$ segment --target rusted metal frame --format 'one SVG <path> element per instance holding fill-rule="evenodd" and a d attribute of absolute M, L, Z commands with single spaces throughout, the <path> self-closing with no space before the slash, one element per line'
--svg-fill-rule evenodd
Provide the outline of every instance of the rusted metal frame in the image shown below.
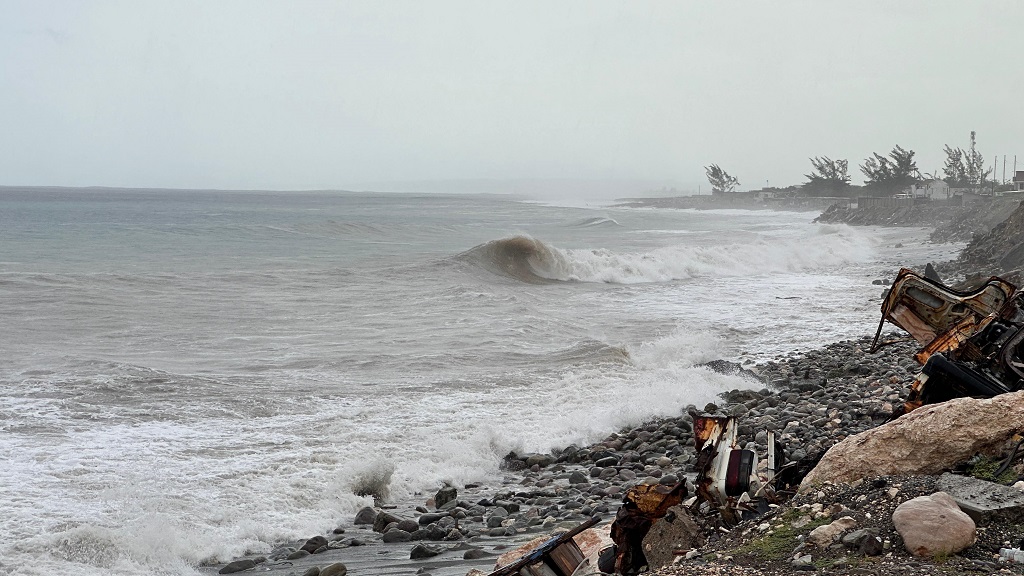
<path fill-rule="evenodd" d="M 976 317 L 979 321 L 1000 309 L 1011 297 L 1016 289 L 1013 284 L 994 276 L 975 291 L 960 291 L 907 269 L 903 268 L 896 277 L 881 306 L 881 318 L 869 351 L 877 351 L 880 347 L 877 342 L 886 319 L 911 334 L 920 344 L 926 345 L 954 325 L 963 322 L 965 318 Z M 935 306 L 926 302 L 928 297 L 934 298 Z M 913 291 L 921 292 L 920 296 L 914 298 Z"/>

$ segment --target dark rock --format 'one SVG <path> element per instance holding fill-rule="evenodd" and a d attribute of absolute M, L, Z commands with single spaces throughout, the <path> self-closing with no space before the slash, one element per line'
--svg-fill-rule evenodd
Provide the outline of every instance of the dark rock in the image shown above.
<path fill-rule="evenodd" d="M 374 508 L 370 507 L 363 507 L 356 515 L 353 524 L 360 525 L 373 524 L 375 519 L 378 514 Z"/>
<path fill-rule="evenodd" d="M 311 567 L 302 574 L 302 576 L 320 576 L 320 567 L 316 566 Z"/>
<path fill-rule="evenodd" d="M 483 550 L 478 548 L 466 550 L 463 556 L 463 559 L 468 560 L 474 560 L 484 558 L 489 556 L 489 554 Z"/>
<path fill-rule="evenodd" d="M 305 550 L 311 553 L 315 553 L 319 548 L 326 546 L 328 542 L 326 538 L 322 536 L 316 536 L 307 540 L 300 549 Z"/>
<path fill-rule="evenodd" d="M 386 543 L 407 542 L 411 540 L 411 533 L 395 528 L 383 534 L 382 541 Z"/>
<path fill-rule="evenodd" d="M 987 522 L 996 519 L 1018 522 L 1024 519 L 1024 493 L 1011 487 L 972 477 L 943 473 L 938 480 L 936 488 L 952 496 L 959 507 L 977 522 Z"/>
<path fill-rule="evenodd" d="M 421 544 L 417 544 L 410 550 L 410 559 L 414 560 L 434 557 L 442 553 L 442 549 L 438 547 Z"/>
<path fill-rule="evenodd" d="M 334 563 L 324 568 L 320 571 L 319 576 L 347 576 L 347 567 L 342 563 Z"/>
<path fill-rule="evenodd" d="M 381 511 L 376 516 L 373 523 L 373 531 L 380 533 L 383 533 L 389 524 L 401 521 L 401 518 L 385 511 Z"/>
<path fill-rule="evenodd" d="M 440 489 L 437 492 L 434 496 L 435 508 L 440 508 L 446 504 L 457 499 L 457 489 L 452 486 L 445 486 Z"/>
<path fill-rule="evenodd" d="M 526 465 L 530 467 L 534 466 L 545 467 L 555 462 L 555 458 L 550 455 L 544 454 L 531 454 L 526 460 Z"/>
<path fill-rule="evenodd" d="M 417 521 L 409 519 L 404 519 L 398 522 L 397 528 L 410 533 L 415 531 L 420 527 Z"/>
<path fill-rule="evenodd" d="M 421 515 L 418 519 L 418 523 L 423 526 L 434 523 L 449 515 L 445 513 L 429 513 Z"/>
<path fill-rule="evenodd" d="M 286 557 L 287 560 L 295 560 L 311 555 L 311 552 L 304 550 L 297 550 Z"/>
<path fill-rule="evenodd" d="M 256 562 L 251 559 L 244 559 L 229 563 L 220 569 L 218 573 L 221 574 L 229 574 L 251 569 L 256 566 Z"/>

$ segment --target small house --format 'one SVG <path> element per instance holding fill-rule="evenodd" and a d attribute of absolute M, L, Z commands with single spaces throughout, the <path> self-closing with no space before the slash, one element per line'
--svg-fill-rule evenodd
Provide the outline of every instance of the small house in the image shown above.
<path fill-rule="evenodd" d="M 927 198 L 933 200 L 944 200 L 949 198 L 951 193 L 949 184 L 942 180 L 938 179 L 934 179 L 911 185 L 909 193 L 912 197 L 921 198 Z"/>

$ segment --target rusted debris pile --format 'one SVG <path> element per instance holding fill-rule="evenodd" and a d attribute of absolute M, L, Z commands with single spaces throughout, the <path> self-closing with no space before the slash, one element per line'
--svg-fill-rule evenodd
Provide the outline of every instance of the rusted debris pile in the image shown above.
<path fill-rule="evenodd" d="M 873 350 L 883 346 L 877 342 L 883 325 L 887 320 L 909 333 L 923 348 L 914 357 L 923 368 L 913 384 L 911 395 L 895 416 L 927 404 L 937 403 L 959 397 L 985 398 L 1024 389 L 1024 292 L 1000 277 L 992 277 L 973 290 L 959 291 L 943 284 L 938 279 L 926 277 L 904 268 L 900 271 L 882 304 L 882 315 L 873 345 Z"/>
<path fill-rule="evenodd" d="M 627 490 L 610 529 L 613 546 L 603 551 L 597 567 L 601 572 L 628 575 L 638 574 L 651 568 L 671 563 L 674 558 L 704 544 L 706 535 L 726 531 L 743 521 L 760 515 L 794 495 L 801 479 L 816 461 L 783 462 L 783 449 L 770 431 L 768 449 L 762 461 L 753 450 L 739 447 L 736 418 L 716 415 L 699 415 L 694 418 L 694 442 L 698 456 L 696 477 L 691 481 L 684 480 L 673 485 L 657 484 L 639 484 Z M 593 524 L 591 520 L 560 536 L 555 537 L 522 556 L 519 560 L 498 568 L 490 576 L 520 575 L 571 576 L 584 568 L 594 570 L 585 560 L 572 565 L 557 561 L 559 548 L 571 543 L 571 537 Z"/>

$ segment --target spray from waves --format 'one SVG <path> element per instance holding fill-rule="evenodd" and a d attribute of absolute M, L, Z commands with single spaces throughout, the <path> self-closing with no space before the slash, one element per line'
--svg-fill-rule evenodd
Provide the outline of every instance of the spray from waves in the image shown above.
<path fill-rule="evenodd" d="M 525 235 L 520 235 L 487 242 L 459 255 L 456 259 L 472 263 L 493 273 L 530 283 L 565 281 L 629 284 L 678 280 L 700 277 L 735 276 L 798 272 L 867 261 L 874 248 L 874 241 L 866 234 L 846 226 L 810 227 L 799 234 L 782 237 L 759 236 L 750 242 L 697 247 L 690 245 L 669 246 L 642 253 L 619 253 L 604 249 L 561 249 Z"/>

